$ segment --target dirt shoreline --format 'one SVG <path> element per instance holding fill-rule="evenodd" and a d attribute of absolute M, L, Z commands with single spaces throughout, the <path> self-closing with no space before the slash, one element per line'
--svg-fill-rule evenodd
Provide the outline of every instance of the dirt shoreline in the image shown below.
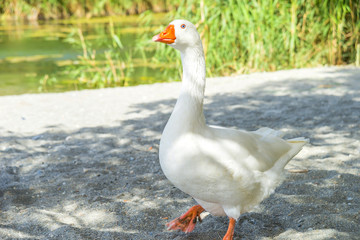
<path fill-rule="evenodd" d="M 166 222 L 187 210 L 194 202 L 190 197 L 173 187 L 162 174 L 158 161 L 158 145 L 162 130 L 172 110 L 179 92 L 181 82 L 132 87 L 49 94 L 38 94 L 0 97 L 0 239 L 207 239 L 221 239 L 227 229 L 227 219 L 209 216 L 190 234 L 166 231 Z M 284 131 L 288 138 L 301 136 L 309 138 L 311 142 L 288 166 L 287 170 L 307 170 L 300 173 L 288 172 L 286 180 L 271 197 L 264 201 L 256 211 L 244 214 L 236 224 L 235 239 L 360 239 L 360 120 L 360 68 L 350 67 L 327 67 L 323 68 L 292 70 L 208 79 L 205 103 L 205 115 L 209 124 L 252 130 L 265 126 Z"/>

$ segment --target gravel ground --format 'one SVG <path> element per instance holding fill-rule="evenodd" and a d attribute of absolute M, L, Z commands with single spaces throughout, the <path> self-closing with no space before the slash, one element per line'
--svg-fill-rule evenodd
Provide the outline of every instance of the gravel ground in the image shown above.
<path fill-rule="evenodd" d="M 166 231 L 165 223 L 178 216 L 195 203 L 191 198 L 172 186 L 163 175 L 158 162 L 158 146 L 161 133 L 175 103 L 181 82 L 123 88 L 92 90 L 54 94 L 40 94 L 0 97 L 0 239 L 156 239 L 199 240 L 221 239 L 227 230 L 228 218 L 208 216 L 191 234 Z M 206 92 L 205 113 L 208 123 L 251 130 L 266 126 L 286 132 L 286 137 L 307 137 L 311 141 L 296 158 L 289 162 L 286 181 L 253 212 L 245 214 L 237 222 L 234 239 L 360 239 L 360 165 L 359 161 L 360 145 L 359 117 L 360 113 L 360 68 L 349 67 L 345 68 L 328 67 L 313 69 L 303 69 L 208 79 Z"/>

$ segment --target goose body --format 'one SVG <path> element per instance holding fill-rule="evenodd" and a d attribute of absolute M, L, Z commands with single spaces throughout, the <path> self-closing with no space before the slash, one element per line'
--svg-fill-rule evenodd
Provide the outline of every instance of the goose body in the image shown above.
<path fill-rule="evenodd" d="M 154 37 L 154 41 L 166 43 L 180 51 L 183 68 L 182 86 L 179 98 L 162 134 L 159 153 L 160 165 L 166 177 L 177 187 L 184 192 L 192 196 L 199 203 L 182 216 L 169 223 L 168 227 L 174 230 L 179 229 L 186 232 L 192 231 L 201 212 L 205 210 L 216 216 L 228 216 L 230 220 L 229 228 L 224 239 L 232 239 L 235 221 L 242 213 L 250 211 L 264 199 L 270 195 L 281 182 L 285 165 L 298 153 L 307 141 L 303 138 L 284 140 L 280 132 L 267 128 L 262 128 L 256 131 L 251 132 L 207 125 L 203 112 L 203 104 L 205 85 L 205 62 L 202 44 L 195 26 L 186 20 L 175 20 L 169 24 L 165 31 Z"/>

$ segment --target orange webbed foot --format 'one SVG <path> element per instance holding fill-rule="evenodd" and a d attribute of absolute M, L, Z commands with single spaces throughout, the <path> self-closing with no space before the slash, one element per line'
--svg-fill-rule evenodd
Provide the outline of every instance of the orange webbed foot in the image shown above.
<path fill-rule="evenodd" d="M 200 214 L 205 210 L 199 205 L 194 205 L 196 206 L 191 207 L 186 213 L 170 222 L 165 225 L 168 227 L 168 230 L 180 230 L 186 233 L 193 231 L 198 220 L 199 221 L 201 222 Z"/>
<path fill-rule="evenodd" d="M 223 240 L 233 240 L 234 231 L 236 220 L 234 218 L 230 218 L 229 225 L 227 232 L 224 237 Z"/>

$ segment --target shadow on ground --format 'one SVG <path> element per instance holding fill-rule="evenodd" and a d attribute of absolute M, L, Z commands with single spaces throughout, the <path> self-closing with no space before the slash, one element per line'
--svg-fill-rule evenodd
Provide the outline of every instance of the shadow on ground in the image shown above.
<path fill-rule="evenodd" d="M 164 224 L 179 215 L 194 203 L 192 199 L 172 186 L 162 174 L 157 156 L 159 138 L 174 104 L 174 99 L 133 105 L 132 111 L 148 113 L 144 117 L 122 121 L 115 127 L 82 128 L 76 131 L 62 130 L 60 126 L 50 126 L 48 131 L 30 136 L 19 136 L 8 132 L 0 138 L 1 161 L 0 174 L 0 238 L 47 239 L 221 239 L 226 232 L 228 220 L 224 218 L 208 217 L 190 234 L 166 231 Z M 305 159 L 295 159 L 293 167 L 308 168 L 309 173 L 289 174 L 287 179 L 270 198 L 264 201 L 258 211 L 243 215 L 236 226 L 235 239 L 286 238 L 286 234 L 321 233 L 316 231 L 330 231 L 330 236 L 353 240 L 359 236 L 360 192 L 359 145 L 360 87 L 360 74 L 358 70 L 338 70 L 336 78 L 328 77 L 321 80 L 308 78 L 295 81 L 287 80 L 274 82 L 251 89 L 245 93 L 219 94 L 210 97 L 206 100 L 205 111 L 209 124 L 253 130 L 265 126 L 286 131 L 288 137 L 304 136 L 311 139 Z"/>

